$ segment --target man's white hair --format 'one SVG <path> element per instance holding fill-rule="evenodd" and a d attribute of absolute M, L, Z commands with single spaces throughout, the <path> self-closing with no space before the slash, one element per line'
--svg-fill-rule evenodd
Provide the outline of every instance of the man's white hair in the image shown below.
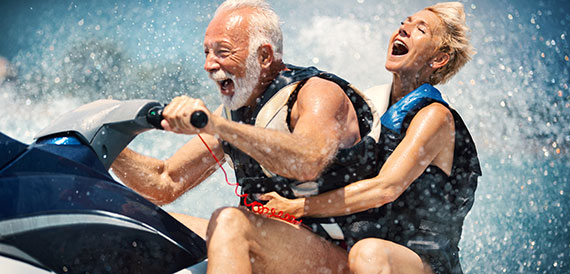
<path fill-rule="evenodd" d="M 256 52 L 259 47 L 264 44 L 270 44 L 274 52 L 274 58 L 277 60 L 282 60 L 283 48 L 283 37 L 278 15 L 273 10 L 268 3 L 263 0 L 227 0 L 220 5 L 216 11 L 215 15 L 222 11 L 232 11 L 244 8 L 251 8 L 255 10 L 250 16 L 248 32 L 249 38 L 249 50 L 250 54 Z"/>

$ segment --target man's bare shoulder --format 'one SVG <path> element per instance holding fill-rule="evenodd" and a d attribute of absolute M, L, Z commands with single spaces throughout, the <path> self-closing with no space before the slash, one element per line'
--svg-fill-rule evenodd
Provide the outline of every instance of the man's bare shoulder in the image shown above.
<path fill-rule="evenodd" d="M 298 102 L 301 104 L 322 104 L 324 103 L 328 105 L 335 106 L 340 106 L 346 102 L 344 101 L 348 99 L 345 94 L 341 87 L 337 84 L 331 81 L 317 77 L 313 77 L 309 79 L 299 91 L 298 98 Z"/>

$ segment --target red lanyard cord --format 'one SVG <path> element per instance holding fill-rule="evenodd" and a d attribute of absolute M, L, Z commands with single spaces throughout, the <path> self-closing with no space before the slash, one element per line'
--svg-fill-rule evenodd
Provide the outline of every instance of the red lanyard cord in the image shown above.
<path fill-rule="evenodd" d="M 244 204 L 246 207 L 250 207 L 251 211 L 252 211 L 261 215 L 266 215 L 269 217 L 279 218 L 280 219 L 289 222 L 293 224 L 300 224 L 303 220 L 298 220 L 293 216 L 286 213 L 285 215 L 283 211 L 277 212 L 275 208 L 269 208 L 264 206 L 264 205 L 257 201 L 248 204 L 247 201 L 248 194 L 238 194 L 238 188 L 239 184 L 235 183 L 231 183 L 229 182 L 227 173 L 220 162 L 211 149 L 200 135 L 201 134 L 197 134 L 200 139 L 206 147 L 221 169 L 223 171 L 227 184 L 231 186 L 236 186 L 234 191 L 237 196 L 244 199 Z"/>

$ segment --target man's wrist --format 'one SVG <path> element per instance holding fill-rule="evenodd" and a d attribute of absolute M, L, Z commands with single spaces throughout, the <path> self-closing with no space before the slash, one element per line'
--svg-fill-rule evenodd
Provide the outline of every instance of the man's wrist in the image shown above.
<path fill-rule="evenodd" d="M 204 133 L 206 133 L 214 136 L 218 136 L 219 134 L 217 130 L 221 119 L 226 120 L 220 116 L 216 115 L 210 114 L 208 123 L 204 129 Z"/>

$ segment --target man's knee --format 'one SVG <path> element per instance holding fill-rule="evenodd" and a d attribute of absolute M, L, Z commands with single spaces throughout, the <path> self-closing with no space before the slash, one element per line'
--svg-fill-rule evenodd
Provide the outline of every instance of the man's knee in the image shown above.
<path fill-rule="evenodd" d="M 374 269 L 376 271 L 381 270 L 381 273 L 391 273 L 390 256 L 389 248 L 385 244 L 383 240 L 373 238 L 369 238 L 358 241 L 351 249 L 349 253 L 349 266 L 352 272 L 357 273 L 366 273 L 369 271 Z"/>
<path fill-rule="evenodd" d="M 248 219 L 249 212 L 246 211 L 246 210 L 234 207 L 226 207 L 215 210 L 212 215 L 208 224 L 207 233 L 207 238 L 210 239 L 213 235 L 214 232 L 219 231 L 221 235 L 234 236 L 237 234 L 243 234 L 249 226 L 250 222 Z"/>

